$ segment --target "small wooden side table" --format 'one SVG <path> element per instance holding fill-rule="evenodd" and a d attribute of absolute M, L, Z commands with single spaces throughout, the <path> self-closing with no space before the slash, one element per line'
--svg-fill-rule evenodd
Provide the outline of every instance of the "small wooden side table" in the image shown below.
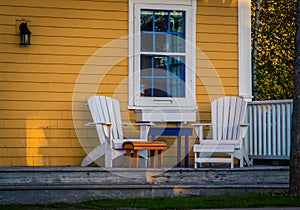
<path fill-rule="evenodd" d="M 135 151 L 134 152 L 134 156 L 135 162 L 134 166 L 137 168 L 139 164 L 139 162 L 138 151 L 143 150 L 147 150 L 149 151 L 150 167 L 156 168 L 155 167 L 155 159 L 154 157 L 157 150 L 158 156 L 158 167 L 160 168 L 162 167 L 163 159 L 162 151 L 167 149 L 167 144 L 164 142 L 157 141 L 145 142 L 138 141 L 134 142 L 131 142 L 127 141 L 129 142 L 124 142 L 122 145 L 122 149 L 126 150 L 126 159 L 127 167 L 130 167 L 131 163 L 130 165 L 131 150 Z"/>

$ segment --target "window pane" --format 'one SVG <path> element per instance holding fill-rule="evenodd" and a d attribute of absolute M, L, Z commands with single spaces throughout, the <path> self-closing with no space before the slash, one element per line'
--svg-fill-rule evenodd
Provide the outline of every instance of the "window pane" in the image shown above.
<path fill-rule="evenodd" d="M 173 75 L 171 76 L 176 76 L 180 78 L 184 78 L 184 61 L 183 57 L 176 56 L 178 57 L 170 57 L 170 71 Z"/>
<path fill-rule="evenodd" d="M 167 57 L 165 56 L 160 56 L 162 57 L 155 56 L 154 59 L 154 75 L 152 76 L 166 76 L 167 64 Z"/>
<path fill-rule="evenodd" d="M 174 11 L 170 12 L 170 31 L 175 32 L 183 32 L 184 30 L 184 12 L 180 11 Z"/>
<path fill-rule="evenodd" d="M 153 96 L 152 89 L 152 79 L 142 79 L 141 82 L 141 96 L 148 97 L 149 97 Z"/>
<path fill-rule="evenodd" d="M 141 76 L 142 78 L 147 76 L 150 77 L 152 76 L 152 57 L 150 56 L 142 56 L 141 59 Z"/>
<path fill-rule="evenodd" d="M 155 39 L 155 50 L 153 51 L 158 52 L 166 52 L 170 51 L 168 49 L 168 45 L 167 34 L 156 34 Z"/>
<path fill-rule="evenodd" d="M 170 92 L 173 97 L 185 97 L 185 73 L 184 58 L 182 57 L 171 57 L 170 60 L 170 79 L 168 85 L 169 83 Z"/>
<path fill-rule="evenodd" d="M 141 31 L 153 31 L 153 12 L 148 10 L 141 10 L 140 19 L 141 17 Z"/>
<path fill-rule="evenodd" d="M 167 92 L 167 84 L 166 79 L 154 79 L 154 95 L 152 96 L 157 97 L 169 97 L 169 94 Z"/>
<path fill-rule="evenodd" d="M 155 11 L 155 31 L 158 32 L 167 32 L 168 30 L 168 22 L 169 16 L 167 11 Z"/>
<path fill-rule="evenodd" d="M 170 38 L 170 50 L 168 51 L 173 52 L 185 52 L 185 42 L 184 38 L 182 34 L 175 34 L 177 35 L 172 35 Z"/>
<path fill-rule="evenodd" d="M 142 33 L 141 36 L 141 51 L 146 52 L 152 52 L 153 50 L 153 34 L 151 33 Z"/>

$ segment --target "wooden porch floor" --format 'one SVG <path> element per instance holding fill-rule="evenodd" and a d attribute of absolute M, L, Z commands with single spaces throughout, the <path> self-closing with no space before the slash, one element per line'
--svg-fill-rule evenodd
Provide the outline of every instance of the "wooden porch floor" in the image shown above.
<path fill-rule="evenodd" d="M 289 183 L 289 168 L 285 166 L 254 166 L 256 167 L 234 168 L 236 169 L 224 168 L 203 168 L 199 169 L 187 168 L 156 169 L 134 168 L 113 168 L 109 169 L 98 167 L 0 167 L 0 203 L 5 204 L 13 203 L 28 204 L 44 203 L 65 202 L 76 202 L 94 199 L 109 198 L 163 197 L 188 196 L 229 195 L 248 193 L 269 192 L 278 193 L 287 192 Z"/>

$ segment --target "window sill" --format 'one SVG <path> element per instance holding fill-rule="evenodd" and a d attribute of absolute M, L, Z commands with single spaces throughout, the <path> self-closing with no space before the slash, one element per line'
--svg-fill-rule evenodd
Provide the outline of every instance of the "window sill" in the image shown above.
<path fill-rule="evenodd" d="M 137 122 L 195 122 L 196 120 L 197 108 L 191 109 L 193 108 L 179 108 L 181 109 L 176 108 L 160 107 L 144 107 L 142 108 L 138 107 L 140 108 L 135 108 L 135 117 Z"/>

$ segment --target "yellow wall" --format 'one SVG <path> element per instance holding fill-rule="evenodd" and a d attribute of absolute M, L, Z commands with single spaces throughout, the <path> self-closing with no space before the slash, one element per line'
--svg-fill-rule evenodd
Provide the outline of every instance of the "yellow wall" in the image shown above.
<path fill-rule="evenodd" d="M 122 112 L 124 120 L 134 121 L 134 114 L 127 110 L 127 71 L 128 62 L 126 58 L 127 53 L 128 17 L 128 0 L 122 0 L 110 1 L 106 0 L 89 1 L 69 0 L 53 0 L 49 1 L 33 0 L 0 0 L 0 166 L 37 166 L 80 165 L 81 161 L 85 154 L 78 139 L 83 135 L 88 136 L 86 147 L 92 147 L 97 144 L 97 137 L 93 128 L 87 128 L 83 125 L 92 119 L 85 105 L 86 99 L 91 95 L 98 94 L 116 97 L 121 101 Z M 237 5 L 236 1 L 212 0 L 198 0 L 197 17 L 197 46 L 204 54 L 197 58 L 197 70 L 199 74 L 197 80 L 197 98 L 201 121 L 209 120 L 209 104 L 211 99 L 220 95 L 220 87 L 225 90 L 225 95 L 238 95 L 238 50 Z M 19 46 L 19 37 L 18 26 L 22 19 L 26 19 L 32 33 L 30 46 Z M 215 83 L 215 74 L 220 75 L 221 86 Z M 81 129 L 75 131 L 73 123 L 82 125 Z M 136 129 L 127 132 L 137 135 Z M 113 40 L 117 40 L 116 45 L 112 44 Z M 110 69 L 112 62 L 114 66 Z M 85 74 L 87 68 L 89 73 Z"/>

